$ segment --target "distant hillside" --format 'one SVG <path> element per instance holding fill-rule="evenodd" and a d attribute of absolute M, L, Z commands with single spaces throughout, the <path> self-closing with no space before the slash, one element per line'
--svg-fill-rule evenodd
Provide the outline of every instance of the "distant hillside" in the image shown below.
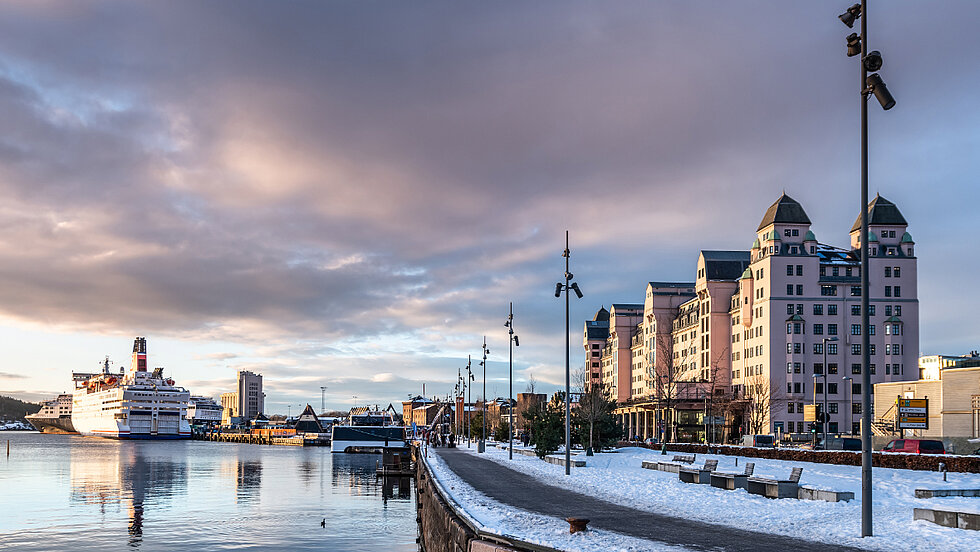
<path fill-rule="evenodd" d="M 0 419 L 12 419 L 23 420 L 25 415 L 36 413 L 40 408 L 40 404 L 21 401 L 17 399 L 5 396 L 0 396 Z"/>

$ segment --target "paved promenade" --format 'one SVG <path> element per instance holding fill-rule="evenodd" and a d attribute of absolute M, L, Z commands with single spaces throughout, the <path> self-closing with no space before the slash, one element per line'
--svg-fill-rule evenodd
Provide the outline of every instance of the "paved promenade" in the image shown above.
<path fill-rule="evenodd" d="M 563 519 L 570 516 L 583 517 L 591 520 L 589 526 L 670 545 L 700 550 L 727 551 L 768 551 L 777 552 L 792 551 L 861 550 L 854 548 L 819 543 L 676 518 L 626 507 L 541 482 L 532 477 L 510 469 L 496 462 L 455 449 L 439 448 L 429 450 L 437 453 L 456 474 L 474 488 L 499 502 L 534 513 Z"/>

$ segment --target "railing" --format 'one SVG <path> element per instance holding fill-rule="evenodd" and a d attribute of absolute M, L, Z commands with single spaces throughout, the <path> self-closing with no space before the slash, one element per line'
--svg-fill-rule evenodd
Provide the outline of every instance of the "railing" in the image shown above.
<path fill-rule="evenodd" d="M 897 404 L 894 404 L 880 417 L 873 420 L 871 429 L 873 435 L 883 436 L 887 436 L 895 434 L 895 420 L 897 413 Z"/>

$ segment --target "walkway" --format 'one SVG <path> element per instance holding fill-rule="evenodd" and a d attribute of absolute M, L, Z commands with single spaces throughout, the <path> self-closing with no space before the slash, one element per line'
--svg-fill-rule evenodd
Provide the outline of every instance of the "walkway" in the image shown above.
<path fill-rule="evenodd" d="M 563 519 L 570 516 L 590 518 L 590 526 L 652 541 L 699 550 L 730 551 L 763 551 L 782 552 L 787 551 L 862 550 L 857 549 L 738 529 L 672 517 L 626 507 L 541 482 L 535 478 L 510 469 L 496 462 L 455 449 L 440 448 L 429 451 L 437 453 L 456 474 L 470 485 L 496 501 L 534 513 Z"/>

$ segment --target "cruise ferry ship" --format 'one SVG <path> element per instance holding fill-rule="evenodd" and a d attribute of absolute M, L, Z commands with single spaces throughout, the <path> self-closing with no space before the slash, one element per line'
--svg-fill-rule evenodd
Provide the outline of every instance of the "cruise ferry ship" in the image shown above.
<path fill-rule="evenodd" d="M 72 423 L 75 431 L 83 435 L 125 439 L 185 439 L 190 437 L 191 431 L 186 416 L 189 393 L 185 388 L 175 386 L 174 381 L 163 376 L 163 368 L 156 368 L 151 372 L 147 371 L 146 348 L 146 339 L 138 336 L 134 342 L 131 364 L 126 372 L 111 373 L 107 357 L 102 371 L 97 373 L 73 373 L 76 389 L 72 399 Z"/>
<path fill-rule="evenodd" d="M 25 416 L 25 419 L 40 432 L 45 433 L 76 433 L 73 426 L 71 418 L 72 412 L 72 394 L 60 394 L 56 398 L 42 402 L 42 407 L 37 413 Z"/>

